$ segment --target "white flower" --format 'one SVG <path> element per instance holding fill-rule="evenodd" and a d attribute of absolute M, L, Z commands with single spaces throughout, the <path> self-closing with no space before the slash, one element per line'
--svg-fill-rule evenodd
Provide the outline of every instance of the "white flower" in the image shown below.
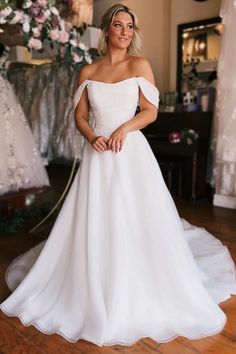
<path fill-rule="evenodd" d="M 77 47 L 78 42 L 77 41 L 76 39 L 72 39 L 71 38 L 70 43 L 73 47 Z"/>
<path fill-rule="evenodd" d="M 55 15 L 58 16 L 59 14 L 59 12 L 56 7 L 52 6 L 51 8 L 51 12 Z"/>
<path fill-rule="evenodd" d="M 78 47 L 83 50 L 87 50 L 88 49 L 84 43 L 80 41 Z"/>
<path fill-rule="evenodd" d="M 51 12 L 50 9 L 47 9 L 47 11 L 46 9 L 44 13 L 46 18 L 49 18 L 51 16 Z"/>
<path fill-rule="evenodd" d="M 86 53 L 85 54 L 85 59 L 88 64 L 91 64 L 92 63 L 92 59 L 90 55 Z"/>
<path fill-rule="evenodd" d="M 27 33 L 30 31 L 30 25 L 28 21 L 27 21 L 23 23 L 23 31 Z"/>
<path fill-rule="evenodd" d="M 32 1 L 31 0 L 28 0 L 24 1 L 22 8 L 23 7 L 25 9 L 29 8 L 32 4 Z"/>
<path fill-rule="evenodd" d="M 5 24 L 6 22 L 6 20 L 2 17 L 0 17 L 0 24 Z"/>
<path fill-rule="evenodd" d="M 79 56 L 78 54 L 74 53 L 72 53 L 72 57 L 74 62 L 77 63 L 79 63 L 83 61 L 83 56 Z"/>
<path fill-rule="evenodd" d="M 4 17 L 5 17 L 9 16 L 12 12 L 12 8 L 9 6 L 7 6 L 7 7 L 1 10 L 0 15 Z"/>

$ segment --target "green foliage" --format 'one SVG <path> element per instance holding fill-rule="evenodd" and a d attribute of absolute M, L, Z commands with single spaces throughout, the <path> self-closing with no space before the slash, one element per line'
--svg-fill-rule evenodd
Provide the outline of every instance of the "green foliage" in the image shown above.
<path fill-rule="evenodd" d="M 40 207 L 36 208 L 32 208 L 16 209 L 13 214 L 14 215 L 8 216 L 0 217 L 0 235 L 12 234 L 16 232 L 19 228 L 23 227 L 23 224 L 28 221 L 33 221 L 37 222 L 49 213 L 52 208 L 52 204 L 50 203 L 45 203 Z"/>

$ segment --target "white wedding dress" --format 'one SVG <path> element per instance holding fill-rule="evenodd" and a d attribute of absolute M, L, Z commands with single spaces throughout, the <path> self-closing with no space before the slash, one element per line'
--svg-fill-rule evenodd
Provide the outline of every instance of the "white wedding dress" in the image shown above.
<path fill-rule="evenodd" d="M 33 135 L 24 114 L 11 85 L 6 77 L 6 70 L 4 66 L 7 59 L 5 53 L 0 59 L 0 143 L 0 196 L 9 193 L 29 188 L 47 186 L 49 185 L 49 180 L 40 155 L 34 141 Z"/>
<path fill-rule="evenodd" d="M 236 293 L 236 277 L 235 267 L 227 248 L 213 236 L 203 229 L 194 227 L 179 218 L 177 211 L 163 179 L 158 164 L 144 135 L 138 130 L 128 134 L 122 151 L 116 154 L 111 151 L 97 152 L 87 142 L 84 148 L 82 162 L 68 195 L 47 241 L 40 244 L 12 262 L 7 271 L 6 280 L 13 293 L 0 305 L 1 309 L 9 316 L 18 316 L 25 325 L 33 325 L 46 334 L 57 333 L 72 342 L 83 338 L 100 346 L 117 344 L 130 345 L 144 337 L 149 337 L 158 342 L 167 342 L 179 336 L 195 339 L 215 334 L 222 330 L 226 321 L 226 316 L 217 304 Z M 79 88 L 75 96 L 75 106 L 79 101 L 83 90 L 87 89 L 95 125 L 94 129 L 97 134 L 109 137 L 113 130 L 134 116 L 138 102 L 140 89 L 148 101 L 158 107 L 158 90 L 143 77 L 132 77 L 125 80 L 112 84 L 87 79 Z"/>

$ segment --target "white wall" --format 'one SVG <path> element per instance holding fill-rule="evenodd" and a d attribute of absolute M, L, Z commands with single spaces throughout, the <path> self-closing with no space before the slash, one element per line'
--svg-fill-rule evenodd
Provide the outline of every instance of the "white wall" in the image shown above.
<path fill-rule="evenodd" d="M 171 90 L 175 90 L 176 86 L 177 46 L 177 25 L 179 24 L 207 18 L 214 17 L 219 15 L 220 5 L 221 0 L 209 0 L 205 2 L 196 2 L 192 0 L 120 0 L 119 2 L 123 3 L 132 9 L 137 14 L 144 39 L 143 48 L 143 55 L 150 61 L 154 74 L 158 88 L 162 92 Z M 113 0 L 94 0 L 94 24 L 99 27 L 101 17 L 107 8 L 117 1 Z"/>

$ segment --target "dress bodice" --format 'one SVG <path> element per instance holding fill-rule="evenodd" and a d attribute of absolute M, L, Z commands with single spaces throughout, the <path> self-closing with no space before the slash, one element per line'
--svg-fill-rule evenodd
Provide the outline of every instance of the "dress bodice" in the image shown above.
<path fill-rule="evenodd" d="M 139 101 L 139 88 L 147 100 L 155 106 L 158 107 L 159 99 L 159 92 L 156 87 L 143 77 L 132 77 L 115 83 L 108 83 L 92 80 L 86 80 L 80 85 L 75 95 L 74 102 L 76 108 L 77 105 L 86 86 L 87 87 L 90 106 L 90 110 L 95 121 L 94 128 L 95 131 L 100 134 L 109 134 L 126 121 L 134 117 Z"/>

